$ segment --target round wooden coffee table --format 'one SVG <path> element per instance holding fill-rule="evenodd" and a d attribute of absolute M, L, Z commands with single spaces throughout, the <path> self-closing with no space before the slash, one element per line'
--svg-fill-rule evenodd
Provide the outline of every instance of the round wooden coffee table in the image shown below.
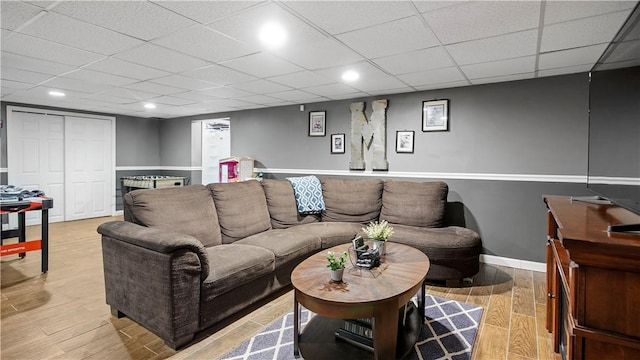
<path fill-rule="evenodd" d="M 397 349 L 398 337 L 399 309 L 405 306 L 415 294 L 420 293 L 418 310 L 413 312 L 411 321 L 413 325 L 406 328 L 408 341 L 404 341 L 403 347 L 410 349 L 416 342 L 424 316 L 424 291 L 423 284 L 430 266 L 428 257 L 417 249 L 401 244 L 390 242 L 386 243 L 386 254 L 380 267 L 369 271 L 353 267 L 350 262 L 344 272 L 343 283 L 331 283 L 329 270 L 326 266 L 327 251 L 342 252 L 350 248 L 348 243 L 325 250 L 313 255 L 299 264 L 292 273 L 291 280 L 294 290 L 294 353 L 296 357 L 302 355 L 305 359 L 352 358 L 372 355 L 349 344 L 336 342 L 334 335 L 336 327 L 340 327 L 342 320 L 329 319 L 353 319 L 372 318 L 373 330 L 374 359 L 391 359 L 405 355 L 407 349 Z M 308 323 L 302 335 L 299 328 L 300 310 L 299 304 L 318 315 Z"/>

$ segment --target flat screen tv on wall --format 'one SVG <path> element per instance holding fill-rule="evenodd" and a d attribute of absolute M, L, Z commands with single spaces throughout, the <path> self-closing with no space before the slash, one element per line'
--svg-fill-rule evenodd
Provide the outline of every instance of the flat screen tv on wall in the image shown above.
<path fill-rule="evenodd" d="M 640 25 L 640 5 L 637 5 L 628 20 L 590 73 L 589 100 L 589 145 L 587 186 L 589 190 L 599 196 L 640 215 Z M 609 231 L 640 231 L 640 224 L 631 224 L 625 227 L 614 227 Z"/>

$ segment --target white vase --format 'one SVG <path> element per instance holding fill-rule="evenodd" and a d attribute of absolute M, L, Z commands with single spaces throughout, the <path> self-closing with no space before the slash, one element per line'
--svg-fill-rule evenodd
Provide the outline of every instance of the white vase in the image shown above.
<path fill-rule="evenodd" d="M 385 247 L 386 241 L 378 240 L 372 240 L 373 248 L 374 249 L 379 249 L 380 256 L 385 255 L 386 251 Z"/>
<path fill-rule="evenodd" d="M 342 282 L 344 268 L 342 269 L 330 270 L 331 276 L 331 280 L 335 282 Z"/>

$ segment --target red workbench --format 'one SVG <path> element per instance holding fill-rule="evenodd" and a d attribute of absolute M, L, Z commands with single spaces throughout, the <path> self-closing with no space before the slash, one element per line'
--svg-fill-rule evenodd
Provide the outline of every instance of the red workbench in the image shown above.
<path fill-rule="evenodd" d="M 48 272 L 48 210 L 53 207 L 53 199 L 45 197 L 38 197 L 34 198 L 27 198 L 23 200 L 11 201 L 0 201 L 0 214 L 18 213 L 18 228 L 10 230 L 3 230 L 0 239 L 0 256 L 12 255 L 17 253 L 21 258 L 25 257 L 27 251 L 41 250 L 42 261 L 41 268 L 43 273 Z M 41 239 L 26 241 L 26 223 L 25 218 L 27 211 L 41 210 Z M 18 243 L 3 245 L 2 243 L 4 239 L 18 237 Z"/>

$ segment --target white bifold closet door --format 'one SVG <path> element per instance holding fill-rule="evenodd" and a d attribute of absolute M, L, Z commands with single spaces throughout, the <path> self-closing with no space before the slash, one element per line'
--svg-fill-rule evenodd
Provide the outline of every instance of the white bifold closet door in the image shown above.
<path fill-rule="evenodd" d="M 112 185 L 114 176 L 111 172 L 112 153 L 111 148 L 111 121 L 70 116 L 65 116 L 65 203 L 65 221 L 77 220 L 111 215 L 111 201 Z"/>
<path fill-rule="evenodd" d="M 112 124 L 111 120 L 14 111 L 10 122 L 7 122 L 7 138 L 8 183 L 30 189 L 40 189 L 48 196 L 54 198 L 54 207 L 49 212 L 49 222 L 74 220 L 111 215 L 114 198 Z M 40 211 L 27 212 L 27 225 L 40 224 Z M 10 218 L 10 227 L 17 227 L 17 220 Z"/>
<path fill-rule="evenodd" d="M 7 123 L 7 150 L 8 184 L 19 186 L 29 190 L 41 190 L 54 199 L 54 208 L 49 211 L 49 222 L 64 221 L 64 117 L 62 116 L 22 112 L 14 112 L 11 121 Z M 27 225 L 40 224 L 40 211 L 29 211 L 25 216 Z M 10 228 L 17 228 L 17 214 L 10 214 Z"/>

